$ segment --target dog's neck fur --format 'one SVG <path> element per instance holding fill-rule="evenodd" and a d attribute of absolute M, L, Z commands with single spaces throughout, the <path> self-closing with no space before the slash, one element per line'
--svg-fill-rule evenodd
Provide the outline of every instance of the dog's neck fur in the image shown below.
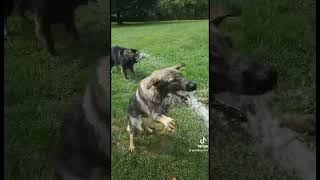
<path fill-rule="evenodd" d="M 100 64 L 97 69 L 97 73 L 95 78 L 93 82 L 89 84 L 85 92 L 83 103 L 83 108 L 85 112 L 86 119 L 88 120 L 88 123 L 92 125 L 98 137 L 99 141 L 99 147 L 106 155 L 110 155 L 110 149 L 108 144 L 110 136 L 110 129 L 107 124 L 110 113 L 110 109 L 108 107 L 110 100 L 109 94 L 110 90 L 108 86 L 110 81 L 108 72 L 107 59 L 102 59 Z"/>
<path fill-rule="evenodd" d="M 144 97 L 142 98 L 146 98 L 151 102 L 157 104 L 161 104 L 163 100 L 166 96 L 167 94 L 160 91 L 155 87 L 154 86 L 149 89 L 143 84 L 140 84 L 140 86 L 137 91 L 142 91 L 138 94 L 141 94 L 139 95 Z"/>

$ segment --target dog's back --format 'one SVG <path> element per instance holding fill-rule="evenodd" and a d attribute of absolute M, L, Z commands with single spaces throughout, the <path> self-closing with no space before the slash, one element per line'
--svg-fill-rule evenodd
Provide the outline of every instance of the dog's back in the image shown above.
<path fill-rule="evenodd" d="M 125 60 L 123 56 L 123 52 L 125 48 L 117 46 L 115 46 L 111 48 L 111 67 L 113 67 L 113 65 L 121 65 L 121 66 L 125 64 Z"/>

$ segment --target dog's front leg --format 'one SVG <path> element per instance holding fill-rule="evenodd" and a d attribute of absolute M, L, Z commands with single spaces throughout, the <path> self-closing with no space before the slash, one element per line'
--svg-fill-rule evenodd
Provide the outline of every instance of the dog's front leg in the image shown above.
<path fill-rule="evenodd" d="M 175 127 L 175 123 L 172 118 L 168 117 L 164 115 L 161 115 L 157 117 L 156 120 L 164 125 L 169 132 L 174 131 Z"/>
<path fill-rule="evenodd" d="M 129 135 L 129 151 L 132 152 L 133 152 L 135 148 L 133 138 L 134 137 L 132 132 L 130 132 Z"/>
<path fill-rule="evenodd" d="M 133 68 L 133 66 L 130 66 L 129 68 L 132 73 L 135 74 L 135 72 Z"/>
<path fill-rule="evenodd" d="M 126 69 L 125 67 L 121 67 L 121 72 L 124 76 L 127 80 L 128 79 Z"/>

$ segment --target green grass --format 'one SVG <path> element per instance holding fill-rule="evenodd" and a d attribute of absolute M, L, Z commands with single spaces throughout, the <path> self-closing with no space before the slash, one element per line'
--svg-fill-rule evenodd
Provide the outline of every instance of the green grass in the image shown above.
<path fill-rule="evenodd" d="M 257 61 L 274 65 L 279 74 L 279 85 L 276 91 L 278 95 L 275 102 L 276 110 L 279 114 L 288 112 L 305 113 L 315 113 L 315 82 L 312 81 L 312 66 L 316 59 L 315 22 L 315 0 L 280 0 L 276 1 L 258 0 L 250 0 L 246 1 L 238 0 L 211 0 L 212 8 L 218 8 L 228 9 L 234 7 L 239 7 L 243 10 L 240 18 L 231 18 L 223 23 L 221 27 L 224 34 L 229 35 L 234 44 L 235 49 L 239 50 L 242 54 L 254 57 Z M 227 133 L 218 131 L 214 133 L 217 138 L 224 139 L 225 143 L 212 143 L 210 147 L 211 167 L 210 171 L 214 173 L 214 179 L 296 179 L 293 172 L 287 172 L 283 169 L 279 167 L 271 160 L 269 156 L 256 151 L 252 141 L 247 138 L 237 136 Z"/>
<path fill-rule="evenodd" d="M 37 40 L 34 31 L 34 24 L 29 16 L 30 21 L 25 21 L 15 15 L 10 18 L 9 25 L 10 46 L 5 41 L 4 55 L 4 85 L 5 107 L 4 114 L 7 136 L 6 148 L 7 155 L 6 160 L 6 164 L 8 179 L 21 180 L 50 180 L 53 176 L 52 152 L 57 141 L 59 129 L 63 120 L 62 116 L 71 99 L 76 96 L 81 95 L 90 77 L 95 69 L 96 59 L 106 55 L 109 41 L 106 37 L 109 32 L 105 21 L 106 13 L 103 9 L 105 2 L 95 5 L 81 7 L 77 12 L 77 24 L 80 35 L 80 43 L 76 44 L 68 36 L 65 32 L 62 27 L 58 26 L 53 27 L 54 36 L 56 40 L 56 46 L 61 55 L 60 57 L 51 57 L 46 51 L 37 48 Z"/>
<path fill-rule="evenodd" d="M 129 80 L 125 80 L 119 70 L 115 67 L 112 71 L 112 175 L 113 179 L 162 179 L 170 176 L 174 176 L 186 179 L 195 179 L 197 176 L 204 180 L 208 175 L 208 153 L 198 152 L 189 152 L 189 148 L 194 150 L 203 136 L 208 137 L 208 130 L 197 115 L 187 107 L 183 105 L 170 109 L 168 115 L 176 120 L 177 127 L 175 132 L 168 134 L 161 132 L 161 127 L 158 128 L 156 133 L 150 135 L 143 133 L 136 138 L 136 150 L 132 153 L 128 153 L 129 137 L 126 127 L 128 123 L 127 116 L 127 107 L 130 98 L 138 86 L 140 80 L 152 73 L 152 71 L 180 63 L 186 63 L 187 65 L 182 71 L 183 75 L 187 78 L 196 82 L 198 86 L 197 96 L 208 96 L 208 20 L 202 20 L 200 21 L 171 21 L 140 23 L 132 23 L 121 26 L 112 25 L 112 46 L 118 45 L 129 48 L 134 48 L 142 51 L 150 55 L 150 57 L 135 65 L 136 76 L 129 74 Z"/>

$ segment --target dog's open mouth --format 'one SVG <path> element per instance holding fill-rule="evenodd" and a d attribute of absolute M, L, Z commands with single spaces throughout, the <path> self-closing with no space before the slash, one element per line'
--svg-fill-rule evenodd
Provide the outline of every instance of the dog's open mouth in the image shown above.
<path fill-rule="evenodd" d="M 149 57 L 149 55 L 145 53 L 141 52 L 140 52 L 137 54 L 136 61 L 139 62 L 143 59 Z"/>
<path fill-rule="evenodd" d="M 178 91 L 174 94 L 177 96 L 182 100 L 186 100 L 185 101 L 189 98 L 188 97 L 192 96 L 190 95 L 192 94 L 196 91 L 190 91 L 192 92 L 186 91 Z"/>

